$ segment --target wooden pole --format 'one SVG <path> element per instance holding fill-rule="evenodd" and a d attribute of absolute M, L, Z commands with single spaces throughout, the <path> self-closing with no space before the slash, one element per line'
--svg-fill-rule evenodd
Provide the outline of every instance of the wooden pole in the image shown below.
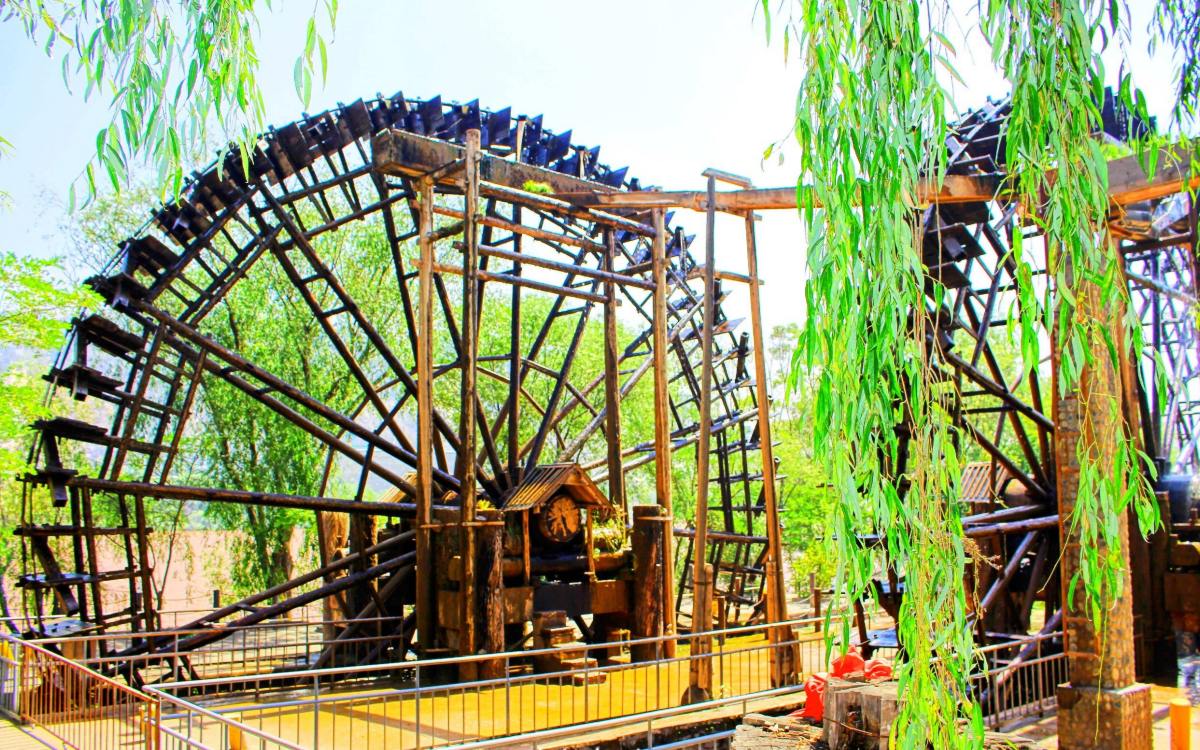
<path fill-rule="evenodd" d="M 479 598 L 480 602 L 479 613 L 483 628 L 482 649 L 489 653 L 500 653 L 505 650 L 504 629 L 503 547 L 504 527 L 502 511 L 493 509 L 480 512 L 489 524 L 481 528 L 479 548 L 481 575 L 486 584 Z M 505 662 L 502 658 L 479 663 L 480 679 L 496 679 L 504 676 Z"/>
<path fill-rule="evenodd" d="M 633 640 L 657 636 L 664 630 L 666 602 L 657 595 L 655 582 L 660 566 L 661 537 L 670 534 L 671 520 L 660 506 L 640 505 L 633 507 L 631 542 L 634 561 L 634 578 L 630 630 Z M 652 643 L 644 643 L 631 646 L 631 660 L 635 662 L 651 661 L 664 656 Z"/>
<path fill-rule="evenodd" d="M 417 532 L 416 558 L 416 599 L 415 604 L 418 642 L 421 651 L 428 651 L 436 646 L 436 601 L 434 593 L 433 549 L 431 536 L 433 495 L 433 363 L 433 265 L 434 261 L 433 224 L 434 189 L 431 181 L 425 179 L 420 185 L 418 288 L 418 314 L 416 363 L 417 379 L 418 434 L 417 445 L 417 486 L 415 527 Z"/>
<path fill-rule="evenodd" d="M 653 289 L 652 300 L 652 354 L 654 375 L 655 473 L 657 501 L 669 523 L 662 540 L 661 583 L 664 632 L 670 635 L 676 633 L 675 582 L 673 542 L 672 451 L 668 385 L 668 302 L 669 284 L 667 274 L 665 215 L 661 209 L 655 209 L 653 213 L 652 272 Z M 667 643 L 667 658 L 675 655 L 675 641 Z"/>
<path fill-rule="evenodd" d="M 620 355 L 618 337 L 617 304 L 617 285 L 611 278 L 605 281 L 605 298 L 603 310 L 604 340 L 605 432 L 609 465 L 608 475 L 609 499 L 613 506 L 622 510 L 624 517 L 628 519 L 629 508 L 625 494 L 624 475 L 622 468 L 622 442 L 620 402 Z M 603 265 L 606 272 L 613 273 L 615 266 L 617 249 L 613 230 L 605 230 L 605 251 Z"/>
<path fill-rule="evenodd" d="M 760 294 L 754 214 L 748 213 L 745 220 L 748 285 L 750 301 L 752 340 L 754 349 L 755 381 L 759 435 L 759 449 L 762 467 L 762 490 L 766 514 L 767 556 L 765 564 L 769 571 L 766 598 L 767 622 L 782 622 L 788 619 L 781 537 L 782 531 L 777 506 L 775 468 L 770 421 L 770 397 L 766 366 L 766 346 L 762 327 Z M 771 666 L 772 684 L 776 687 L 794 682 L 799 669 L 798 654 L 789 648 L 776 648 L 771 651 Z M 773 629 L 768 633 L 773 643 L 792 640 L 780 629 Z"/>
<path fill-rule="evenodd" d="M 713 334 L 715 314 L 715 176 L 709 174 L 707 187 L 709 198 L 706 211 L 706 247 L 703 298 L 703 315 L 701 357 L 701 377 L 698 391 L 699 423 L 697 450 L 695 522 L 695 541 L 693 557 L 693 583 L 692 632 L 705 632 L 711 629 L 711 566 L 706 564 L 710 444 L 711 440 L 712 360 Z M 707 700 L 711 695 L 711 662 L 706 659 L 693 659 L 690 677 L 690 700 Z M 693 641 L 693 654 L 710 652 L 703 638 Z"/>
<path fill-rule="evenodd" d="M 521 315 L 521 287 L 518 283 L 511 286 L 510 329 L 509 391 L 506 404 L 508 408 L 507 437 L 507 468 L 511 487 L 520 484 L 521 476 L 519 457 L 520 453 L 520 412 L 522 356 Z M 512 232 L 514 256 L 512 264 L 513 277 L 520 278 L 522 273 L 522 263 L 517 259 L 521 257 L 523 236 L 520 232 Z M 513 204 L 513 223 L 517 225 L 521 224 L 522 208 L 519 204 Z M 518 144 L 523 131 L 524 119 L 518 125 Z M 520 160 L 520 150 L 519 145 L 516 151 L 516 158 Z"/>
<path fill-rule="evenodd" d="M 477 128 L 466 133 L 464 209 L 464 240 L 460 372 L 460 420 L 459 439 L 461 447 L 457 455 L 457 474 L 460 481 L 462 582 L 462 620 L 459 635 L 459 653 L 474 654 L 476 647 L 475 597 L 476 593 L 475 537 L 476 505 L 476 425 L 475 394 L 478 341 L 478 224 L 480 132 Z M 475 663 L 461 664 L 461 676 L 465 679 L 475 679 L 477 671 Z"/>

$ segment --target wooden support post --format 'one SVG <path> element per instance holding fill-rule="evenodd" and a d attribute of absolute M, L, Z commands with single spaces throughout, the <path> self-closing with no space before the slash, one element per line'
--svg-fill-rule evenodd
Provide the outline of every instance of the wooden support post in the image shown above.
<path fill-rule="evenodd" d="M 418 426 L 417 451 L 417 486 L 415 526 L 417 536 L 416 549 L 416 595 L 415 604 L 418 644 L 421 651 L 429 651 L 437 646 L 436 605 L 433 564 L 434 558 L 431 538 L 433 494 L 433 363 L 433 266 L 434 260 L 433 219 L 434 189 L 431 181 L 425 180 L 420 183 L 418 286 L 418 316 L 416 361 Z"/>
<path fill-rule="evenodd" d="M 479 564 L 481 580 L 484 585 L 479 598 L 480 602 L 479 614 L 482 630 L 482 649 L 488 653 L 502 653 L 505 649 L 504 628 L 503 548 L 504 528 L 502 511 L 493 509 L 479 512 L 482 518 L 488 525 L 481 527 L 479 543 Z M 479 678 L 484 679 L 496 679 L 504 676 L 505 664 L 504 659 L 497 659 L 479 663 Z"/>
<path fill-rule="evenodd" d="M 1069 682 L 1057 688 L 1059 745 L 1060 749 L 1091 748 L 1129 750 L 1151 746 L 1151 696 L 1149 686 L 1136 683 L 1133 641 L 1132 593 L 1129 566 L 1129 518 L 1123 513 L 1116 521 L 1125 569 L 1123 595 L 1106 611 L 1106 633 L 1099 632 L 1091 618 L 1081 585 L 1070 598 L 1071 581 L 1080 568 L 1082 551 L 1078 533 L 1071 527 L 1070 518 L 1076 504 L 1080 480 L 1078 453 L 1081 442 L 1101 466 L 1111 466 L 1118 432 L 1124 428 L 1117 408 L 1123 395 L 1119 375 L 1103 343 L 1083 342 L 1091 348 L 1089 360 L 1082 364 L 1076 387 L 1064 395 L 1059 384 L 1061 355 L 1056 334 L 1052 338 L 1056 482 L 1059 502 L 1065 635 Z M 1088 280 L 1076 296 L 1076 309 L 1070 315 L 1115 331 L 1120 325 L 1124 311 L 1103 306 L 1099 288 Z M 1047 267 L 1057 267 L 1052 256 Z M 1064 305 L 1060 289 L 1058 305 Z M 1068 314 L 1061 307 L 1055 314 Z M 1101 548 L 1100 558 L 1108 552 Z"/>
<path fill-rule="evenodd" d="M 658 594 L 658 578 L 664 562 L 661 557 L 663 538 L 670 534 L 671 519 L 660 506 L 646 505 L 633 506 L 631 545 L 634 559 L 634 572 L 632 612 L 630 630 L 632 639 L 653 637 L 662 634 L 665 629 L 663 616 L 666 610 L 665 603 Z M 636 644 L 631 647 L 631 660 L 635 662 L 651 661 L 663 657 L 661 651 L 652 644 Z"/>
<path fill-rule="evenodd" d="M 653 287 L 652 302 L 652 352 L 654 376 L 655 472 L 657 501 L 669 523 L 663 539 L 662 569 L 661 584 L 664 632 L 670 634 L 676 633 L 676 606 L 673 544 L 672 451 L 668 385 L 668 303 L 669 283 L 667 274 L 666 233 L 663 211 L 657 208 L 653 211 L 652 272 Z M 671 641 L 667 646 L 667 658 L 674 657 L 675 642 Z"/>
<path fill-rule="evenodd" d="M 817 587 L 816 576 L 816 572 L 810 572 L 808 578 L 808 585 L 810 592 L 810 602 L 813 612 L 813 618 L 820 617 L 820 593 Z"/>
<path fill-rule="evenodd" d="M 705 701 L 712 699 L 712 636 L 707 633 L 710 629 L 711 617 L 713 606 L 713 565 L 705 562 L 701 578 L 696 579 L 693 591 L 693 636 L 690 640 L 689 685 L 683 697 L 683 703 L 693 703 Z M 707 613 L 703 619 L 707 624 L 702 628 L 697 626 L 698 619 L 695 614 L 701 611 Z M 705 633 L 699 636 L 695 633 Z"/>
<path fill-rule="evenodd" d="M 88 488 L 81 488 L 80 492 L 81 506 L 81 514 L 84 524 L 84 530 L 91 590 L 91 595 L 94 623 L 103 626 L 104 618 L 101 585 L 99 581 L 98 559 L 96 540 L 94 531 L 96 527 L 93 511 L 92 500 L 92 491 Z M 100 648 L 100 656 L 107 656 L 107 643 L 102 641 Z M 39 621 L 42 614 L 39 612 Z M 40 607 L 40 596 L 38 600 Z"/>
<path fill-rule="evenodd" d="M 459 652 L 465 654 L 474 653 L 477 644 L 475 614 L 476 576 L 475 566 L 476 476 L 476 424 L 475 393 L 478 341 L 478 225 L 480 130 L 472 129 L 466 133 L 464 209 L 464 238 L 460 369 L 460 408 L 459 439 L 461 447 L 457 454 L 457 475 L 460 481 L 462 579 L 461 583 L 462 619 L 459 634 Z M 463 679 L 475 679 L 477 672 L 475 663 L 461 664 L 460 675 Z"/>
<path fill-rule="evenodd" d="M 508 409 L 507 440 L 509 483 L 514 487 L 521 483 L 520 451 L 520 420 L 522 364 L 521 309 L 521 284 L 511 284 L 510 330 L 509 391 L 505 405 Z M 512 237 L 514 254 L 519 257 L 522 250 L 522 233 L 513 232 Z M 513 225 L 521 225 L 522 207 L 518 204 L 513 204 Z M 516 278 L 520 278 L 522 273 L 522 263 L 514 258 L 512 266 L 512 275 Z M 524 120 L 518 123 L 518 142 L 523 131 Z M 515 151 L 518 161 L 521 155 L 519 146 Z"/>
<path fill-rule="evenodd" d="M 712 354 L 715 313 L 715 175 L 708 174 L 708 188 L 709 200 L 706 207 L 706 246 L 703 294 L 703 314 L 701 356 L 701 374 L 698 392 L 699 424 L 697 451 L 695 521 L 695 541 L 693 557 L 693 580 L 692 633 L 709 631 L 711 627 L 712 566 L 707 564 L 707 528 L 710 448 L 712 427 L 711 414 L 713 368 Z M 688 699 L 692 701 L 707 700 L 711 695 L 711 661 L 706 658 L 694 658 L 699 654 L 708 654 L 711 650 L 706 647 L 707 636 L 693 640 Z"/>
<path fill-rule="evenodd" d="M 157 615 L 154 603 L 153 586 L 149 553 L 149 531 L 146 519 L 145 504 L 143 496 L 139 495 L 134 497 L 134 502 L 138 555 L 138 566 L 141 585 L 142 609 L 143 620 L 146 630 L 153 630 L 158 629 Z"/>
<path fill-rule="evenodd" d="M 618 338 L 617 303 L 617 285 L 611 278 L 604 283 L 605 299 L 603 311 L 604 339 L 605 432 L 609 464 L 608 472 L 609 499 L 615 508 L 620 508 L 627 519 L 629 510 L 625 490 L 625 476 L 622 467 L 622 442 L 620 400 L 620 354 Z M 611 229 L 604 231 L 606 247 L 602 266 L 606 272 L 614 272 L 617 252 L 615 238 Z"/>
<path fill-rule="evenodd" d="M 759 438 L 759 451 L 761 456 L 763 501 L 766 513 L 767 556 L 764 562 L 767 571 L 766 614 L 768 622 L 782 622 L 788 619 L 781 537 L 782 531 L 777 507 L 775 469 L 770 421 L 770 397 L 766 366 L 766 346 L 762 325 L 754 213 L 747 213 L 745 220 L 748 286 L 749 291 Z M 795 683 L 800 668 L 798 651 L 788 646 L 772 649 L 771 656 L 772 686 Z M 781 627 L 767 632 L 772 643 L 789 642 L 793 640 Z"/>

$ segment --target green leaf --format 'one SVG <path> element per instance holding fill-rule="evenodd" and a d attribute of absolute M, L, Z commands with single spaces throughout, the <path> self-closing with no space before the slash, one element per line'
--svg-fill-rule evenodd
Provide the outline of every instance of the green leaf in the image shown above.
<path fill-rule="evenodd" d="M 303 58 L 297 58 L 294 65 L 293 73 L 293 77 L 295 89 L 297 95 L 307 108 L 308 105 L 305 95 L 305 74 Z"/>

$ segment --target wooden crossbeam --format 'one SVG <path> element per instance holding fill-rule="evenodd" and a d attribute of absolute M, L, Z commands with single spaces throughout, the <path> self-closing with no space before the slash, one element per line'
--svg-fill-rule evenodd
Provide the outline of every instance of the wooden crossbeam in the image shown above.
<path fill-rule="evenodd" d="M 415 505 L 411 503 L 370 502 L 324 497 L 305 496 L 218 488 L 212 488 L 78 477 L 71 480 L 70 485 L 97 491 L 123 495 L 192 501 L 225 502 L 250 505 L 348 513 L 360 513 L 396 517 L 411 517 L 415 512 Z M 453 509 L 450 505 L 438 508 Z"/>
<path fill-rule="evenodd" d="M 651 235 L 651 228 L 629 218 L 591 210 L 579 204 L 569 203 L 541 192 L 598 194 L 616 192 L 616 188 L 565 174 L 546 168 L 501 158 L 482 150 L 479 155 L 479 194 L 508 202 L 537 207 L 643 235 Z M 375 169 L 384 174 L 420 179 L 429 178 L 436 184 L 461 187 L 462 175 L 448 167 L 465 158 L 466 147 L 454 143 L 393 129 L 379 132 L 371 141 L 372 161 Z M 536 184 L 537 192 L 529 190 Z"/>
<path fill-rule="evenodd" d="M 1190 176 L 1189 159 L 1181 149 L 1165 151 L 1160 157 L 1153 176 L 1147 176 L 1137 156 L 1130 156 L 1108 162 L 1110 203 L 1119 206 L 1167 196 L 1200 186 L 1200 178 Z M 703 211 L 707 204 L 707 191 L 643 191 L 609 192 L 578 191 L 557 193 L 554 197 L 574 205 L 599 208 L 637 210 L 680 208 Z M 821 207 L 820 201 L 811 195 L 811 186 L 756 188 L 715 192 L 715 202 L 717 211 L 737 213 L 761 210 L 796 209 L 811 198 L 815 208 Z M 991 201 L 1003 190 L 1003 179 L 999 176 L 946 175 L 940 188 L 932 181 L 922 181 L 917 203 L 923 207 L 935 202 L 941 204 L 975 203 Z"/>

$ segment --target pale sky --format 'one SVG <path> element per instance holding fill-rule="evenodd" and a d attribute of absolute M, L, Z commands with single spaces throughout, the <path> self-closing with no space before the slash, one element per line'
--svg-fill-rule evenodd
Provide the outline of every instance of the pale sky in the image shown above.
<path fill-rule="evenodd" d="M 598 4 L 540 0 L 501 2 L 485 0 L 343 0 L 325 87 L 314 92 L 310 111 L 382 92 L 465 102 L 477 98 L 485 108 L 513 107 L 513 113 L 544 114 L 546 126 L 558 132 L 573 128 L 575 143 L 602 146 L 600 160 L 665 189 L 703 189 L 702 171 L 709 166 L 745 175 L 763 187 L 795 184 L 795 167 L 761 162 L 766 145 L 789 136 L 800 72 L 794 61 L 786 66 L 779 42 L 767 47 L 756 0 L 616 0 Z M 91 155 L 97 130 L 107 121 L 102 100 L 86 103 L 65 91 L 58 66 L 24 38 L 15 22 L 0 23 L 0 131 L 13 145 L 15 153 L 0 160 L 0 188 L 11 195 L 15 206 L 0 215 L 0 250 L 40 256 L 61 254 L 66 250 L 57 232 L 63 217 L 67 187 Z M 804 244 L 798 215 L 787 210 L 767 213 L 759 235 L 765 326 L 801 318 Z M 290 0 L 262 19 L 264 34 L 259 47 L 269 123 L 286 123 L 303 110 L 292 85 L 292 69 L 312 4 Z M 949 35 L 960 42 L 957 68 L 971 88 L 954 93 L 961 109 L 1006 94 L 1007 87 L 988 63 L 986 46 L 960 31 Z M 1144 87 L 1152 110 L 1165 122 L 1171 99 L 1172 67 L 1166 58 L 1149 59 L 1140 38 L 1131 50 L 1136 82 Z M 744 265 L 740 219 L 725 219 L 718 229 L 718 267 L 739 271 Z M 1144 0 L 1130 0 L 1136 30 L 1142 33 L 1152 5 Z M 703 219 L 683 215 L 687 231 L 699 234 L 694 252 L 703 250 Z M 957 24 L 971 29 L 975 16 L 974 3 L 966 3 Z"/>

